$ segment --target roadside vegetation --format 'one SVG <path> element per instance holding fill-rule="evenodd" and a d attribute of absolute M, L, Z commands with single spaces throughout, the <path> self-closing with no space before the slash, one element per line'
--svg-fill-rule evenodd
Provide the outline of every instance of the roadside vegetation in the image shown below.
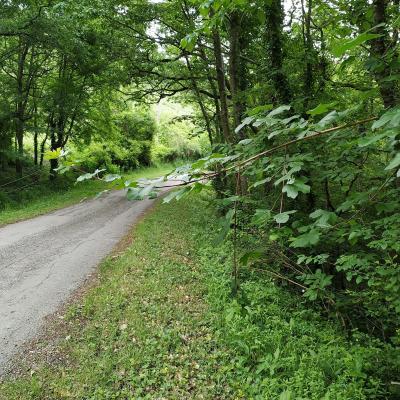
<path fill-rule="evenodd" d="M 108 187 L 100 180 L 83 183 L 76 182 L 76 175 L 60 178 L 55 182 L 51 182 L 44 176 L 40 174 L 33 177 L 12 183 L 11 188 L 7 193 L 7 201 L 4 201 L 0 210 L 0 226 L 40 215 L 83 201 L 94 198 Z M 157 166 L 140 168 L 136 170 L 128 172 L 124 175 L 126 179 L 136 180 L 142 178 L 153 179 L 167 174 L 173 170 L 175 164 L 171 163 Z"/>
<path fill-rule="evenodd" d="M 211 399 L 323 399 L 358 400 L 396 397 L 395 387 L 389 383 L 396 377 L 395 348 L 356 330 L 350 338 L 338 324 L 326 321 L 316 309 L 311 309 L 301 297 L 269 276 L 261 277 L 248 268 L 242 273 L 243 282 L 240 296 L 232 296 L 230 272 L 232 257 L 232 243 L 215 248 L 220 229 L 215 213 L 208 205 L 214 196 L 210 193 L 166 205 L 159 204 L 130 234 L 131 243 L 126 250 L 109 258 L 101 265 L 98 285 L 66 311 L 63 337 L 49 339 L 59 341 L 57 353 L 61 355 L 63 362 L 45 363 L 51 356 L 24 366 L 23 376 L 0 384 L 0 400 L 91 399 Z"/>
<path fill-rule="evenodd" d="M 27 380 L 4 386 L 9 392 L 23 387 L 27 396 L 73 396 L 78 392 L 83 398 L 168 397 L 176 398 L 213 396 L 217 398 L 342 399 L 399 399 L 400 333 L 400 0 L 290 0 L 125 0 L 51 1 L 42 7 L 38 2 L 9 0 L 0 6 L 0 89 L 0 206 L 6 209 L 25 196 L 24 205 L 36 196 L 34 188 L 23 188 L 22 181 L 33 167 L 46 180 L 44 195 L 72 179 L 91 181 L 66 193 L 62 205 L 80 197 L 79 190 L 97 191 L 99 183 L 90 180 L 101 178 L 106 187 L 125 188 L 131 200 L 155 197 L 159 182 L 126 181 L 124 175 L 138 169 L 165 163 L 179 163 L 175 175 L 187 181 L 165 197 L 167 201 L 183 200 L 160 209 L 138 229 L 136 242 L 142 245 L 103 266 L 105 291 L 93 292 L 74 318 L 88 320 L 87 330 L 70 335 L 81 339 L 64 344 L 83 369 L 44 367 Z M 181 303 L 178 284 L 198 295 L 192 304 L 201 308 L 194 316 Z M 181 340 L 172 323 L 180 315 L 195 344 Z M 174 359 L 174 350 L 182 347 L 203 361 L 192 365 L 185 354 Z M 205 325 L 215 347 L 197 335 Z M 211 189 L 208 206 L 194 199 Z M 186 369 L 186 376 L 174 371 L 174 364 Z M 143 346 L 134 346 L 136 328 Z M 158 221 L 163 228 L 155 232 L 151 221 Z M 37 208 L 47 210 L 45 195 Z M 28 207 L 21 213 L 27 216 L 36 212 Z M 188 249 L 185 259 L 178 244 Z M 128 270 L 140 260 L 137 272 Z M 139 286 L 125 291 L 125 284 Z M 17 181 L 16 190 L 6 184 Z M 217 241 L 210 243 L 218 228 Z M 174 256 L 165 248 L 178 250 Z"/>

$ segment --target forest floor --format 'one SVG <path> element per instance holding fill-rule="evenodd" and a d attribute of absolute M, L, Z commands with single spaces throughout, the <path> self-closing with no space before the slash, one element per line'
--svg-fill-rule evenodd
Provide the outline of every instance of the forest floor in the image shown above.
<path fill-rule="evenodd" d="M 51 399 L 267 399 L 275 400 L 324 399 L 356 400 L 386 398 L 389 388 L 376 367 L 387 356 L 377 344 L 365 342 L 361 334 L 353 340 L 349 339 L 336 322 L 326 320 L 317 313 L 303 306 L 301 298 L 276 284 L 272 279 L 253 278 L 244 272 L 240 295 L 232 297 L 230 272 L 232 249 L 229 242 L 217 247 L 214 240 L 219 230 L 218 219 L 205 198 L 212 195 L 205 194 L 177 202 L 160 204 L 137 225 L 116 252 L 101 264 L 97 280 L 85 294 L 79 297 L 50 324 L 49 331 L 20 361 L 15 374 L 6 378 L 0 385 L 0 400 Z"/>
<path fill-rule="evenodd" d="M 15 176 L 11 176 L 0 183 L 0 191 L 4 190 L 6 195 L 9 191 L 13 193 L 18 192 L 18 201 L 11 204 L 6 204 L 4 208 L 0 210 L 0 226 L 45 214 L 49 212 L 81 202 L 94 196 L 105 188 L 104 182 L 100 181 L 88 181 L 78 184 L 74 184 L 73 182 L 49 183 L 47 177 L 37 182 L 31 179 L 18 181 L 9 185 L 7 184 L 16 180 Z M 123 174 L 128 179 L 149 178 L 149 179 L 164 175 L 171 171 L 173 168 L 172 164 L 163 164 L 159 166 L 143 168 Z M 1 204 L 1 192 L 0 194 L 0 206 Z"/>

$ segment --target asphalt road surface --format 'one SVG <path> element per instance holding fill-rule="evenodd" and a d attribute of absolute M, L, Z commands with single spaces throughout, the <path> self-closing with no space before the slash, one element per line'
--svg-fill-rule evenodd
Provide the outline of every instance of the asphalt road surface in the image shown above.
<path fill-rule="evenodd" d="M 147 200 L 131 202 L 127 200 L 124 191 L 115 191 L 97 199 L 88 201 L 39 217 L 0 228 L 0 373 L 4 372 L 13 355 L 21 344 L 34 337 L 40 330 L 45 316 L 53 313 L 86 278 L 129 230 L 142 213 L 152 205 L 153 200 Z"/>

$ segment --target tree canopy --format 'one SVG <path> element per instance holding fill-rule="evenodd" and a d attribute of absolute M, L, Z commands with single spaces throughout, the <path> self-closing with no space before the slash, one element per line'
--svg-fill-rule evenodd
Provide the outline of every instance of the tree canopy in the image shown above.
<path fill-rule="evenodd" d="M 1 163 L 15 165 L 16 172 L 23 176 L 24 138 L 33 136 L 35 163 L 48 147 L 52 151 L 63 148 L 72 140 L 87 142 L 114 123 L 124 147 L 133 152 L 137 140 L 144 149 L 137 159 L 146 164 L 153 141 L 151 129 L 137 129 L 147 118 L 138 112 L 125 112 L 123 101 L 149 105 L 170 97 L 196 109 L 190 121 L 206 134 L 213 152 L 183 169 L 189 178 L 180 190 L 171 193 L 166 201 L 202 191 L 211 181 L 217 193 L 217 203 L 224 215 L 221 231 L 235 242 L 246 242 L 250 252 L 234 257 L 234 288 L 238 290 L 248 268 L 257 268 L 299 291 L 311 302 L 320 304 L 329 316 L 339 318 L 344 327 L 365 330 L 385 340 L 398 340 L 400 301 L 399 245 L 400 219 L 400 69 L 399 46 L 400 12 L 398 0 L 292 0 L 201 0 L 51 1 L 47 2 L 7 0 L 1 3 L 0 86 L 3 94 L 0 105 Z M 154 182 L 143 190 L 128 182 L 133 198 L 148 194 L 158 185 Z M 57 159 L 51 159 L 51 175 L 56 175 Z M 116 175 L 107 180 L 118 182 L 123 179 Z"/>

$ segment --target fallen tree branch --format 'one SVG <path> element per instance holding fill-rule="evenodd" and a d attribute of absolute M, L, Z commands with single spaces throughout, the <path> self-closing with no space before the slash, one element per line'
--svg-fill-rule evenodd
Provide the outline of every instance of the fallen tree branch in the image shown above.
<path fill-rule="evenodd" d="M 199 178 L 187 181 L 180 184 L 168 186 L 163 187 L 184 186 L 189 184 L 199 182 L 205 179 L 209 179 L 214 177 L 222 173 L 228 172 L 247 165 L 252 163 L 262 157 L 267 156 L 279 150 L 306 140 L 311 140 L 321 136 L 327 134 L 343 129 L 350 127 L 356 126 L 370 122 L 378 119 L 378 117 L 370 117 L 365 119 L 349 123 L 344 124 L 321 131 L 316 131 L 314 134 L 300 138 L 294 139 L 257 154 L 247 159 L 237 163 L 229 167 L 220 170 L 216 172 L 205 173 Z"/>

